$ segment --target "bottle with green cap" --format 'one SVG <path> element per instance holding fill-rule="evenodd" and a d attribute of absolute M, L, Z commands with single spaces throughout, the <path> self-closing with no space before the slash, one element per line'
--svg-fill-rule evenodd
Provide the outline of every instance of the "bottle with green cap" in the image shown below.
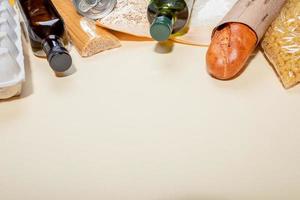
<path fill-rule="evenodd" d="M 191 9 L 194 2 L 194 0 L 151 0 L 147 12 L 148 16 L 148 20 L 150 24 L 150 33 L 153 39 L 159 41 L 163 41 L 168 40 L 171 36 L 176 34 L 182 31 L 187 24 L 191 13 Z"/>

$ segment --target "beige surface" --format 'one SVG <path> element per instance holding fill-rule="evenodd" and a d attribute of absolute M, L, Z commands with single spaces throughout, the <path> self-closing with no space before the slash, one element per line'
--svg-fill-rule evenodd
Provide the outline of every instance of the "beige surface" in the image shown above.
<path fill-rule="evenodd" d="M 210 79 L 205 70 L 204 56 L 206 49 L 192 46 L 174 45 L 172 52 L 164 54 L 158 53 L 161 49 L 155 50 L 155 42 L 123 42 L 123 48 L 108 51 L 87 59 L 81 59 L 73 49 L 72 53 L 77 71 L 73 75 L 63 78 L 55 77 L 44 60 L 33 57 L 30 53 L 27 71 L 27 81 L 22 98 L 11 101 L 0 102 L 0 200 L 185 200 L 300 200 L 300 195 L 300 98 L 300 86 L 286 92 L 283 88 L 260 52 L 255 58 L 241 77 L 231 82 L 221 82 Z"/>

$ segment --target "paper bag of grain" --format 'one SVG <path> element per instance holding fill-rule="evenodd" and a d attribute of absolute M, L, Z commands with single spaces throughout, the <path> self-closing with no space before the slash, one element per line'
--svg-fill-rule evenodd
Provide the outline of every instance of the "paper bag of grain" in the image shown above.
<path fill-rule="evenodd" d="M 266 33 L 266 34 L 262 42 L 262 46 L 267 57 L 273 65 L 277 73 L 280 78 L 282 83 L 285 88 L 289 88 L 299 83 L 300 81 L 300 0 L 288 0 L 285 6 L 282 10 L 279 16 L 273 23 Z"/>
<path fill-rule="evenodd" d="M 151 37 L 149 33 L 149 25 L 147 17 L 147 8 L 149 0 L 117 0 L 117 4 L 112 12 L 103 18 L 98 20 L 98 25 L 113 30 L 133 35 L 141 37 Z"/>

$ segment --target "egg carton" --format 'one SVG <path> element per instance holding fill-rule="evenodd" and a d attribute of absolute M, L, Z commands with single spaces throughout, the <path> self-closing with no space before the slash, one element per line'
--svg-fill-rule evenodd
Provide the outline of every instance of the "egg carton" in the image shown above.
<path fill-rule="evenodd" d="M 24 58 L 21 37 L 21 29 L 19 17 L 16 11 L 16 8 L 11 6 L 7 0 L 0 0 L 0 99 L 7 99 L 21 94 L 22 84 L 25 80 Z"/>

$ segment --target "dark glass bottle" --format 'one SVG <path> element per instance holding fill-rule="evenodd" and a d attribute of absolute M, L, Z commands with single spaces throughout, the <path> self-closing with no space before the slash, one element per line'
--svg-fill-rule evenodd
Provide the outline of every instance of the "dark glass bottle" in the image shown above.
<path fill-rule="evenodd" d="M 68 51 L 65 47 L 68 45 L 68 41 L 64 27 L 64 23 L 59 14 L 50 0 L 18 0 L 18 4 L 23 15 L 24 20 L 26 24 L 29 36 L 32 49 L 35 55 L 41 57 L 46 57 L 52 69 L 57 72 L 63 72 L 70 68 L 72 61 L 71 57 Z"/>
<path fill-rule="evenodd" d="M 191 8 L 194 0 L 151 0 L 148 6 L 148 18 L 150 25 L 150 33 L 153 39 L 160 41 L 168 40 L 170 36 L 178 33 L 184 28 L 188 21 L 190 14 Z"/>

